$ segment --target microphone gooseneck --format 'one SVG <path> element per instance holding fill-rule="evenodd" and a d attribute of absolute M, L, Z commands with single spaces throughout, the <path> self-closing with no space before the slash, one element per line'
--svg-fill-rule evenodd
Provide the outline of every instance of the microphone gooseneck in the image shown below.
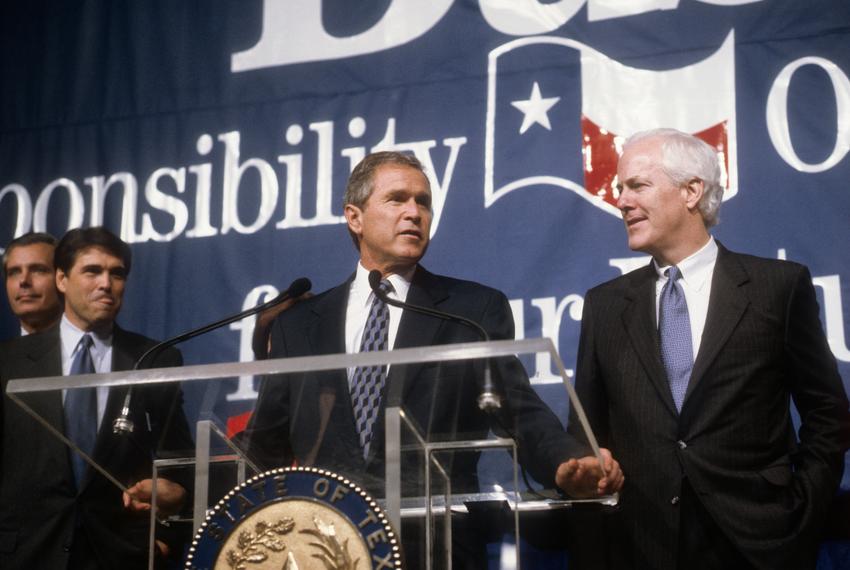
<path fill-rule="evenodd" d="M 471 328 L 477 332 L 483 341 L 489 341 L 490 337 L 486 330 L 478 323 L 465 317 L 428 308 L 393 299 L 380 290 L 379 286 L 382 278 L 380 270 L 372 270 L 368 275 L 369 284 L 376 296 L 381 299 L 384 303 L 444 320 L 455 322 Z M 497 392 L 493 383 L 490 359 L 488 357 L 485 361 L 484 378 L 482 384 L 482 389 L 477 399 L 478 406 L 483 411 L 491 413 L 501 408 L 501 398 Z"/>
<path fill-rule="evenodd" d="M 236 321 L 258 313 L 275 306 L 291 298 L 297 298 L 311 289 L 313 283 L 307 278 L 301 277 L 293 281 L 287 289 L 279 294 L 272 300 L 215 322 L 181 334 L 156 344 L 145 352 L 135 363 L 133 370 L 142 369 L 144 364 L 165 349 Z M 130 407 L 133 391 L 132 385 L 128 390 L 123 403 L 121 413 L 113 422 L 113 432 L 117 434 L 128 434 L 133 432 L 134 424 L 130 417 Z"/>

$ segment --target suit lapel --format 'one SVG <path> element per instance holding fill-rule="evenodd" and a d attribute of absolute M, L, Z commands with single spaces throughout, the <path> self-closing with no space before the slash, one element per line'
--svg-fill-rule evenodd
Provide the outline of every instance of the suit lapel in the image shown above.
<path fill-rule="evenodd" d="M 405 310 L 400 323 L 394 348 L 405 348 L 430 345 L 442 322 L 439 318 Z M 448 293 L 440 280 L 422 267 L 417 267 L 413 277 L 406 301 L 411 304 L 439 310 L 438 305 L 448 297 Z"/>
<path fill-rule="evenodd" d="M 626 296 L 627 306 L 622 315 L 624 325 L 634 350 L 642 364 L 647 375 L 658 392 L 661 399 L 673 415 L 678 414 L 674 403 L 664 367 L 661 360 L 656 321 L 655 299 L 656 273 L 651 263 L 648 266 L 634 273 Z"/>
<path fill-rule="evenodd" d="M 58 326 L 42 334 L 38 343 L 33 343 L 26 354 L 29 365 L 36 373 L 26 375 L 30 376 L 62 376 L 61 340 Z M 22 398 L 39 416 L 64 434 L 64 415 L 62 395 L 62 391 L 57 391 L 30 393 Z"/>
<path fill-rule="evenodd" d="M 38 336 L 39 340 L 31 345 L 25 355 L 31 370 L 27 372 L 27 376 L 35 377 L 40 376 L 62 376 L 62 353 L 60 327 L 57 326 Z M 24 395 L 23 399 L 38 415 L 61 433 L 65 434 L 63 397 L 61 389 L 48 392 L 37 392 Z M 70 461 L 65 461 L 66 476 L 70 486 L 74 488 L 72 468 Z M 66 450 L 69 458 L 72 451 L 63 443 L 57 440 L 56 444 L 61 445 L 62 449 Z M 54 439 L 54 434 L 49 434 L 49 439 Z"/>
<path fill-rule="evenodd" d="M 113 334 L 113 346 L 111 371 L 124 371 L 133 369 L 142 347 L 136 346 L 130 346 L 128 343 L 127 334 L 119 327 L 115 324 Z"/>
<path fill-rule="evenodd" d="M 42 376 L 62 376 L 62 343 L 59 325 L 42 334 L 40 343 L 33 346 L 27 355 L 34 369 Z M 63 390 L 29 394 L 25 400 L 40 417 L 46 421 L 64 435 L 65 430 Z M 56 441 L 67 453 L 67 459 L 64 463 L 68 485 L 79 494 L 85 487 L 86 482 L 91 478 L 91 469 L 87 469 L 84 483 L 75 487 L 70 457 L 73 452 L 65 443 Z M 52 433 L 49 438 L 54 438 Z"/>
<path fill-rule="evenodd" d="M 108 470 L 109 461 L 122 437 L 135 437 L 135 435 L 116 436 L 113 432 L 112 426 L 115 419 L 119 416 L 123 406 L 123 402 L 128 391 L 128 386 L 116 386 L 109 389 L 106 405 L 93 452 L 93 457 L 100 465 Z M 134 367 L 139 347 L 129 346 L 122 329 L 115 324 L 113 331 L 111 372 L 130 370 Z M 90 482 L 93 474 L 93 468 L 88 468 L 86 478 L 86 484 Z M 135 425 L 136 430 L 146 429 L 144 425 Z"/>
<path fill-rule="evenodd" d="M 127 336 L 121 328 L 115 325 L 113 335 L 112 358 L 111 372 L 132 370 L 144 347 L 130 345 Z M 101 429 L 107 431 L 99 431 L 99 438 L 110 435 L 112 430 L 112 423 L 120 414 L 128 388 L 123 385 L 110 388 Z M 112 440 L 109 436 L 107 439 Z"/>
<path fill-rule="evenodd" d="M 405 310 L 402 315 L 395 343 L 394 349 L 407 348 L 433 345 L 439 330 L 443 323 L 439 318 Z M 448 293 L 440 280 L 421 266 L 417 266 L 406 301 L 411 304 L 439 310 L 439 305 L 449 297 Z M 388 382 L 397 382 L 414 378 L 423 364 L 415 363 L 401 366 L 397 366 L 390 370 Z M 407 381 L 403 387 L 402 394 L 405 398 L 413 387 L 413 382 Z"/>
<path fill-rule="evenodd" d="M 687 405 L 688 399 L 724 346 L 749 305 L 749 301 L 742 286 L 749 281 L 749 277 L 734 255 L 718 243 L 719 250 L 712 281 L 707 318 L 701 342 L 687 390 L 683 406 Z"/>
<path fill-rule="evenodd" d="M 315 318 L 307 326 L 306 333 L 310 343 L 311 353 L 315 355 L 345 353 L 345 322 L 349 290 L 354 276 L 352 275 L 346 282 L 328 292 L 312 309 Z"/>

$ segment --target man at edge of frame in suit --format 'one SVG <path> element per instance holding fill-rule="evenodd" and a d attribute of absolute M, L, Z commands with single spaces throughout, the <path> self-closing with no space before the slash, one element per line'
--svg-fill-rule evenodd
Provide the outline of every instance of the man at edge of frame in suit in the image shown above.
<path fill-rule="evenodd" d="M 127 387 L 105 387 L 22 394 L 22 400 L 93 458 L 128 489 L 125 494 L 5 395 L 10 379 L 129 370 L 154 341 L 121 328 L 114 322 L 120 310 L 131 263 L 130 246 L 102 227 L 70 230 L 55 247 L 56 287 L 64 295 L 64 313 L 57 327 L 10 341 L 0 346 L 0 378 L 4 395 L 0 407 L 2 458 L 0 465 L 0 568 L 11 570 L 39 568 L 82 570 L 148 568 L 152 460 L 159 454 L 192 449 L 192 442 L 182 407 L 180 389 L 173 384 L 147 387 L 134 390 L 129 414 L 136 427 L 131 434 L 113 434 L 112 424 L 122 407 Z M 164 515 L 177 510 L 185 500 L 187 491 L 182 484 L 161 477 L 157 479 L 158 505 Z M 154 366 L 180 366 L 181 354 L 172 348 L 156 357 Z M 157 540 L 158 553 L 182 555 L 178 548 Z"/>
<path fill-rule="evenodd" d="M 619 511 L 603 518 L 610 566 L 615 568 L 680 569 L 814 569 L 823 523 L 842 477 L 845 451 L 850 445 L 850 417 L 847 397 L 819 320 L 819 309 L 808 269 L 800 264 L 733 253 L 715 240 L 708 231 L 717 221 L 722 192 L 717 152 L 698 138 L 668 128 L 634 134 L 625 144 L 618 166 L 619 204 L 631 249 L 652 255 L 652 264 L 589 290 L 585 300 L 575 386 L 599 441 L 616 456 L 626 477 Z M 792 399 L 803 421 L 795 434 L 790 409 Z M 594 462 L 589 456 L 578 464 Z"/>
<path fill-rule="evenodd" d="M 276 318 L 271 329 L 271 357 L 291 357 L 366 351 L 364 337 L 371 338 L 370 313 L 377 307 L 387 307 L 385 342 L 377 350 L 479 341 L 478 333 L 466 326 L 379 303 L 367 282 L 370 271 L 379 270 L 389 297 L 468 318 L 480 324 L 494 340 L 514 338 L 514 325 L 507 299 L 501 292 L 477 283 L 431 274 L 418 263 L 428 247 L 432 214 L 430 185 L 417 158 L 396 152 L 380 152 L 365 157 L 352 171 L 343 202 L 349 232 L 360 255 L 355 273 L 344 284 L 294 305 Z M 261 385 L 256 407 L 246 432 L 251 454 L 266 467 L 297 465 L 323 467 L 343 474 L 374 492 L 380 492 L 384 471 L 384 434 L 383 415 L 386 386 L 402 381 L 402 405 L 428 439 L 452 438 L 477 439 L 485 437 L 492 420 L 476 406 L 476 399 L 480 391 L 481 361 L 448 363 L 432 363 L 390 367 L 375 389 L 377 403 L 367 410 L 357 404 L 362 369 L 267 378 Z M 555 414 L 536 396 L 518 359 L 494 359 L 493 372 L 505 398 L 497 419 L 517 435 L 520 459 L 538 481 L 554 485 L 557 468 L 571 457 L 569 439 Z M 452 493 L 477 491 L 476 453 L 457 453 L 451 461 Z M 597 469 L 589 469 L 585 491 L 594 495 L 615 492 L 623 482 L 617 465 L 605 450 L 607 477 Z M 483 565 L 485 559 L 461 564 Z"/>
<path fill-rule="evenodd" d="M 6 248 L 2 257 L 7 297 L 11 311 L 20 322 L 20 336 L 41 332 L 53 327 L 60 320 L 63 310 L 63 304 L 55 284 L 54 252 L 57 241 L 51 234 L 31 232 L 14 239 Z"/>

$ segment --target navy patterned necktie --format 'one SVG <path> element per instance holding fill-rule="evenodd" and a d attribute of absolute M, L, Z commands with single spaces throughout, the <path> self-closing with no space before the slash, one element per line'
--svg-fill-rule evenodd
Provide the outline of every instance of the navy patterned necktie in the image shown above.
<path fill-rule="evenodd" d="M 351 396 L 356 426 L 358 431 L 364 458 L 368 456 L 374 423 L 377 417 L 381 402 L 382 393 L 386 380 L 386 365 L 362 366 L 355 369 L 351 384 Z M 372 303 L 362 338 L 360 352 L 385 350 L 387 346 L 387 336 L 389 321 L 389 310 L 386 304 L 376 295 Z M 382 280 L 379 286 L 380 290 L 385 293 L 392 291 L 392 284 L 387 280 Z"/>
<path fill-rule="evenodd" d="M 97 410 L 96 387 L 71 389 L 67 391 L 64 404 L 65 420 L 65 435 L 82 451 L 91 456 L 95 443 L 97 427 Z M 80 340 L 76 354 L 70 368 L 70 375 L 85 374 L 94 374 L 95 370 L 90 350 L 93 344 L 91 336 L 87 333 Z M 78 453 L 72 452 L 71 459 L 77 487 L 81 487 L 87 466 L 85 461 Z"/>
<path fill-rule="evenodd" d="M 659 307 L 659 330 L 661 345 L 661 353 L 673 397 L 677 410 L 681 411 L 693 365 L 693 348 L 689 315 L 686 298 L 681 286 L 678 281 L 681 275 L 677 267 L 673 266 L 665 271 L 668 279 L 661 292 Z"/>

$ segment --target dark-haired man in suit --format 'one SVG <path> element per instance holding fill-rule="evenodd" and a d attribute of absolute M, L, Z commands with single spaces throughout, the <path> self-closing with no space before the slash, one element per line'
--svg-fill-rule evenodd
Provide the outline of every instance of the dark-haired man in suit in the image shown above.
<path fill-rule="evenodd" d="M 114 435 L 111 425 L 120 412 L 127 388 L 96 388 L 25 394 L 22 399 L 128 488 L 126 494 L 91 467 L 4 395 L 0 408 L 2 452 L 0 476 L 0 567 L 11 570 L 39 568 L 80 569 L 147 568 L 147 557 L 152 461 L 157 454 L 192 450 L 191 439 L 181 405 L 179 389 L 172 385 L 135 390 L 130 411 L 136 429 L 129 435 Z M 10 379 L 129 370 L 154 341 L 119 328 L 114 321 L 120 310 L 131 261 L 129 246 L 107 230 L 100 227 L 70 230 L 55 247 L 56 285 L 64 297 L 64 312 L 60 325 L 40 334 L 29 335 L 4 344 L 0 350 L 0 377 L 4 394 Z M 159 477 L 157 489 L 158 503 L 166 511 L 180 507 L 187 492 L 180 484 Z M 181 356 L 174 350 L 162 353 L 154 366 L 180 366 Z M 169 550 L 164 542 L 159 549 Z"/>
<path fill-rule="evenodd" d="M 368 280 L 369 271 L 379 270 L 388 295 L 409 303 L 460 315 L 482 325 L 493 339 L 514 339 L 513 321 L 507 299 L 501 292 L 479 284 L 432 274 L 419 265 L 430 241 L 431 193 L 428 180 L 417 158 L 396 152 L 380 152 L 368 156 L 355 167 L 349 179 L 344 200 L 347 225 L 360 257 L 356 272 L 343 284 L 302 302 L 283 312 L 272 324 L 271 357 L 291 357 L 480 341 L 478 333 L 462 325 L 387 305 L 374 295 Z M 475 405 L 480 389 L 481 361 L 391 367 L 388 371 L 379 367 L 271 378 L 263 382 L 247 434 L 255 458 L 265 466 L 314 465 L 340 472 L 379 493 L 384 473 L 384 437 L 383 414 L 387 387 L 401 383 L 402 406 L 428 439 L 475 439 L 485 437 L 492 420 Z M 532 389 L 521 365 L 515 358 L 497 360 L 494 373 L 505 394 L 499 421 L 517 434 L 521 459 L 539 481 L 553 484 L 557 468 L 569 458 L 569 443 L 559 421 Z M 456 454 L 451 468 L 455 492 L 477 491 L 476 453 Z M 622 483 L 615 463 L 609 459 L 610 478 L 599 476 L 592 486 L 605 494 Z M 459 561 L 455 563 L 482 565 L 485 559 Z"/>
<path fill-rule="evenodd" d="M 606 520 L 612 544 L 607 550 L 617 568 L 688 569 L 752 568 L 797 570 L 814 567 L 820 530 L 843 473 L 845 451 L 850 445 L 850 416 L 846 394 L 820 323 L 816 297 L 808 269 L 798 264 L 729 252 L 708 231 L 716 222 L 722 195 L 717 151 L 695 137 L 667 128 L 636 134 L 626 142 L 618 167 L 619 204 L 631 249 L 652 255 L 652 264 L 592 289 L 586 294 L 575 386 L 601 444 L 610 448 L 626 475 L 619 512 Z M 803 421 L 798 432 L 794 432 L 790 409 L 792 399 Z M 577 463 L 591 465 L 596 461 L 588 456 Z"/>

